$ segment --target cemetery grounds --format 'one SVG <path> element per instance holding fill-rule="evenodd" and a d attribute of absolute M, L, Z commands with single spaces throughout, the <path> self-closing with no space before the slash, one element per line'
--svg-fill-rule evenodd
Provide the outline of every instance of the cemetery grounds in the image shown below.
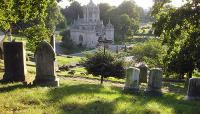
<path fill-rule="evenodd" d="M 25 86 L 21 83 L 16 83 L 0 84 L 0 114 L 58 114 L 99 114 L 200 114 L 200 101 L 190 101 L 184 100 L 186 93 L 187 88 L 184 88 L 184 83 L 164 82 L 162 90 L 164 94 L 160 97 L 152 96 L 145 95 L 143 91 L 146 86 L 144 83 L 140 87 L 140 93 L 136 94 L 128 94 L 123 93 L 124 81 L 119 79 L 111 78 L 105 79 L 104 85 L 100 85 L 99 78 L 91 75 L 81 75 L 81 72 L 85 72 L 85 69 L 81 67 L 75 67 L 68 71 L 57 72 L 57 74 L 60 79 L 60 87 L 49 87 L 29 86 Z M 82 59 L 78 57 L 67 58 L 59 56 L 57 60 L 58 65 L 69 64 L 81 61 Z M 27 61 L 28 78 L 27 80 L 31 80 L 35 75 L 35 65 L 33 62 Z M 4 73 L 3 70 L 3 62 L 1 59 L 0 66 L 0 78 L 2 78 Z M 73 75 L 67 74 L 72 70 L 76 71 Z"/>

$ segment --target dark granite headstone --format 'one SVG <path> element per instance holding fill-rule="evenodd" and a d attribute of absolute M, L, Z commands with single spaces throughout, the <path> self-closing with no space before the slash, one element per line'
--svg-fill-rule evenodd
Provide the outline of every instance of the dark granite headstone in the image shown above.
<path fill-rule="evenodd" d="M 38 46 L 36 50 L 35 56 L 36 62 L 36 77 L 33 83 L 34 85 L 51 86 L 59 86 L 59 80 L 56 75 L 55 70 L 55 53 L 51 45 L 45 41 L 42 41 Z"/>
<path fill-rule="evenodd" d="M 190 100 L 200 99 L 200 78 L 191 78 L 189 81 L 188 89 L 187 94 L 187 99 Z"/>
<path fill-rule="evenodd" d="M 140 69 L 139 82 L 142 83 L 147 83 L 148 67 L 147 65 L 143 63 L 140 63 L 135 66 Z"/>
<path fill-rule="evenodd" d="M 17 82 L 23 82 L 25 81 L 26 71 L 26 62 L 25 51 L 23 42 L 5 42 L 3 43 L 4 55 L 4 59 L 5 73 L 3 77 L 3 81 L 10 82 L 16 81 Z"/>

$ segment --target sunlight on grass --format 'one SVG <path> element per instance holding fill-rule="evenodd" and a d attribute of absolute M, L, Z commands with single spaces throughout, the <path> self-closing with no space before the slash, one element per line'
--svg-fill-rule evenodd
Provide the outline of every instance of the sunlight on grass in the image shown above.
<path fill-rule="evenodd" d="M 57 56 L 56 59 L 59 66 L 65 65 L 68 64 L 77 63 L 81 61 L 83 59 L 80 57 L 74 57 L 70 58 L 59 56 Z"/>
<path fill-rule="evenodd" d="M 58 114 L 56 113 L 63 114 L 73 114 L 92 113 L 121 114 L 125 114 L 129 113 L 133 114 L 137 113 L 138 114 L 153 114 L 157 113 L 162 114 L 168 114 L 183 113 L 187 114 L 191 113 L 193 114 L 200 113 L 200 108 L 199 110 L 200 103 L 197 101 L 189 102 L 181 99 L 177 99 L 178 95 L 174 94 L 167 94 L 162 97 L 152 97 L 141 94 L 136 95 L 132 94 L 124 94 L 122 91 L 122 87 L 117 87 L 113 86 L 109 83 L 105 83 L 104 85 L 100 85 L 95 82 L 90 82 L 77 80 L 73 80 L 67 79 L 69 80 L 61 80 L 61 86 L 57 88 L 41 87 L 26 87 L 20 83 L 0 84 L 0 103 L 1 101 L 0 107 L 1 113 L 27 113 L 32 114 L 39 113 Z"/>

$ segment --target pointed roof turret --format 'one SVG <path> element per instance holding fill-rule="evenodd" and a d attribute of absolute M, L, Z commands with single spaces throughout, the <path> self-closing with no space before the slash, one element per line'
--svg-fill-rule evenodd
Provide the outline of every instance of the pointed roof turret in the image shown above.
<path fill-rule="evenodd" d="M 113 24 L 112 26 L 111 22 L 109 17 L 109 21 L 107 25 L 106 24 L 106 28 L 113 28 Z"/>

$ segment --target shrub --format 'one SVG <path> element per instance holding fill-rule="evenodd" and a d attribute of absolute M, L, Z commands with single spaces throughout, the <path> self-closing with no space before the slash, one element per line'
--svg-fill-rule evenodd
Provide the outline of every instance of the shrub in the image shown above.
<path fill-rule="evenodd" d="M 74 46 L 73 42 L 70 38 L 70 31 L 68 30 L 66 30 L 60 33 L 60 34 L 62 37 L 62 41 L 66 48 L 73 48 Z"/>
<path fill-rule="evenodd" d="M 148 64 L 148 66 L 153 67 L 163 67 L 163 58 L 165 54 L 166 53 L 165 48 L 158 39 L 153 39 L 146 41 L 143 43 L 136 44 L 132 49 L 132 50 L 129 51 L 130 55 L 134 56 L 134 58 L 135 58 L 137 62 L 144 62 Z"/>
<path fill-rule="evenodd" d="M 96 76 L 101 76 L 101 83 L 103 83 L 103 78 L 105 78 L 111 76 L 118 78 L 124 78 L 125 71 L 124 68 L 123 64 L 123 60 L 118 59 L 115 54 L 112 53 L 108 51 L 105 52 L 105 55 L 103 51 L 99 50 L 100 51 L 95 52 L 95 54 L 91 54 L 86 56 L 87 59 L 83 63 L 85 67 L 88 72 L 88 73 L 92 74 Z"/>

